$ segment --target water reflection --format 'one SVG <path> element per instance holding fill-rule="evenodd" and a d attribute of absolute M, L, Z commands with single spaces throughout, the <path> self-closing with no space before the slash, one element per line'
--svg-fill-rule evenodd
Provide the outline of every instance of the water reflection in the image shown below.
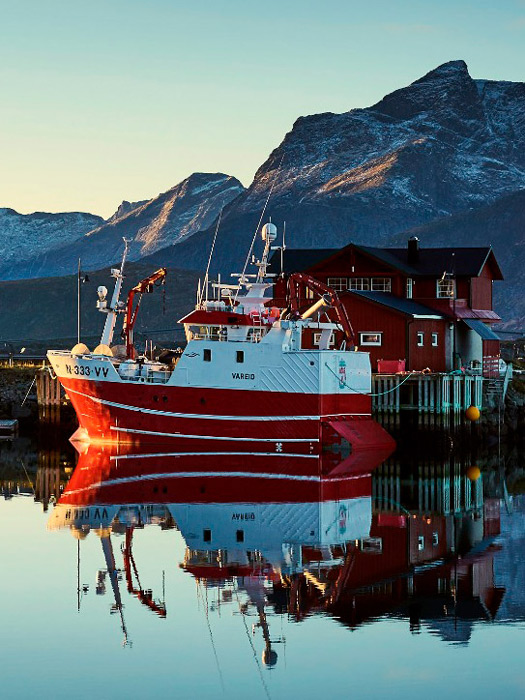
<path fill-rule="evenodd" d="M 93 534 L 99 539 L 106 565 L 96 575 L 96 594 L 112 590 L 112 612 L 119 615 L 125 644 L 130 643 L 122 598 L 124 590 L 161 619 L 168 614 L 163 580 L 155 592 L 142 584 L 140 565 L 133 556 L 133 540 L 138 530 L 155 525 L 162 530 L 179 529 L 187 547 L 179 567 L 196 581 L 199 598 L 208 616 L 227 608 L 242 616 L 250 644 L 257 646 L 263 666 L 275 666 L 283 634 L 272 632 L 272 619 L 283 614 L 296 623 L 315 614 L 329 615 L 351 629 L 386 616 L 403 620 L 414 634 L 424 627 L 447 642 L 467 644 L 475 621 L 494 621 L 506 590 L 495 582 L 494 557 L 501 547 L 494 541 L 500 532 L 500 501 L 483 494 L 483 475 L 469 469 L 469 458 L 409 463 L 369 451 L 345 457 L 329 451 L 320 457 L 249 457 L 236 455 L 120 453 L 91 448 L 79 457 L 77 466 L 48 520 L 50 530 L 68 528 L 78 541 L 78 564 L 80 568 L 80 542 Z M 77 583 L 79 604 L 84 592 L 79 572 Z"/>

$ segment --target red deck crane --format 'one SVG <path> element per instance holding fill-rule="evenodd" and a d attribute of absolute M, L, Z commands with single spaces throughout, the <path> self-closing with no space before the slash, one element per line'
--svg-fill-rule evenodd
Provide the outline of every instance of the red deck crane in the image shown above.
<path fill-rule="evenodd" d="M 143 589 L 139 579 L 138 570 L 133 555 L 132 550 L 133 526 L 126 528 L 126 540 L 123 552 L 125 572 L 128 592 L 137 597 L 142 604 L 149 608 L 159 616 L 165 618 L 167 613 L 165 603 L 163 602 L 156 602 L 153 598 L 152 591 Z M 138 587 L 135 588 L 133 582 L 133 573 L 136 577 Z"/>
<path fill-rule="evenodd" d="M 300 292 L 300 286 L 303 285 L 320 296 L 324 301 L 324 305 L 329 306 L 334 309 L 339 323 L 343 331 L 346 340 L 352 347 L 357 345 L 355 334 L 345 307 L 339 298 L 337 292 L 322 282 L 305 273 L 293 273 L 288 277 L 287 288 L 287 298 L 288 304 L 292 312 L 299 312 Z"/>
<path fill-rule="evenodd" d="M 164 283 L 167 272 L 166 268 L 161 268 L 141 281 L 128 292 L 126 311 L 123 325 L 122 334 L 125 340 L 127 356 L 133 360 L 135 356 L 135 350 L 133 342 L 133 331 L 143 293 L 152 293 L 154 287 Z M 138 293 L 141 295 L 134 310 L 133 308 L 134 296 Z"/>

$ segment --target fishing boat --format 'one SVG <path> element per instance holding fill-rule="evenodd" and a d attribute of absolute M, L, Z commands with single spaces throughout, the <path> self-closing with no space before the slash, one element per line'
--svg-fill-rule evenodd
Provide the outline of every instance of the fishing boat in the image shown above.
<path fill-rule="evenodd" d="M 107 315 L 99 345 L 92 352 L 81 342 L 70 351 L 49 350 L 48 357 L 77 414 L 80 427 L 72 439 L 89 441 L 140 444 L 169 443 L 171 449 L 191 451 L 197 441 L 211 452 L 234 452 L 252 454 L 318 454 L 325 442 L 348 442 L 352 449 L 391 447 L 394 441 L 371 417 L 371 370 L 369 354 L 358 350 L 348 315 L 334 290 L 305 274 L 291 274 L 287 280 L 288 293 L 284 308 L 276 306 L 271 296 L 275 275 L 269 273 L 269 260 L 278 234 L 275 224 L 267 223 L 261 229 L 263 249 L 260 259 L 251 256 L 255 274 L 247 274 L 249 259 L 234 284 L 209 281 L 209 262 L 203 284 L 198 286 L 196 308 L 181 319 L 187 342 L 185 348 L 156 358 L 137 355 L 133 340 L 133 329 L 142 295 L 165 280 L 166 270 L 162 268 L 138 284 L 128 294 L 127 304 L 119 300 L 127 251 L 127 241 L 120 268 L 111 270 L 116 282 L 110 303 L 105 286 L 98 289 L 98 308 Z M 122 334 L 125 344 L 113 345 L 116 320 L 121 313 L 124 317 Z M 303 342 L 304 331 L 316 330 L 319 340 L 315 349 Z"/>

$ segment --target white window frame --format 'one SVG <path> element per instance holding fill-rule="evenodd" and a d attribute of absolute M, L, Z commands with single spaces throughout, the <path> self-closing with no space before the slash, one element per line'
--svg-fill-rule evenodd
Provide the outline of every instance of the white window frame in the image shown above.
<path fill-rule="evenodd" d="M 434 347 L 438 347 L 439 345 L 439 333 L 437 332 L 432 332 L 431 335 L 431 346 Z"/>
<path fill-rule="evenodd" d="M 436 298 L 454 299 L 456 296 L 456 280 L 449 277 L 445 277 L 436 281 Z"/>
<path fill-rule="evenodd" d="M 320 344 L 322 332 L 314 332 L 313 337 L 313 344 L 318 347 Z M 334 347 L 335 345 L 335 336 L 333 332 L 330 335 L 329 341 L 328 343 L 328 347 Z"/>
<path fill-rule="evenodd" d="M 372 277 L 371 280 L 370 288 L 372 291 L 391 292 L 392 285 L 392 281 L 390 277 Z"/>
<path fill-rule="evenodd" d="M 406 281 L 406 298 L 408 299 L 412 299 L 413 297 L 413 287 L 414 283 L 412 278 L 407 278 Z"/>
<path fill-rule="evenodd" d="M 424 347 L 424 339 L 425 333 L 422 331 L 417 331 L 417 347 Z"/>
<path fill-rule="evenodd" d="M 327 277 L 327 285 L 335 291 L 338 292 L 346 291 L 348 288 L 348 279 L 345 277 Z"/>
<path fill-rule="evenodd" d="M 377 347 L 382 346 L 382 338 L 383 332 L 377 331 L 369 331 L 365 332 L 359 332 L 359 345 L 368 346 L 375 346 Z M 364 340 L 364 336 L 378 336 L 380 340 L 376 341 L 368 341 Z"/>
<path fill-rule="evenodd" d="M 370 289 L 370 279 L 365 277 L 350 277 L 348 284 L 348 289 L 352 290 L 361 291 L 366 291 Z"/>

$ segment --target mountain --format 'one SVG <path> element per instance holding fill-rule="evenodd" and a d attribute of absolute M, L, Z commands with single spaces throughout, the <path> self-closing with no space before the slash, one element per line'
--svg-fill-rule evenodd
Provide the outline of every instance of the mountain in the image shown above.
<path fill-rule="evenodd" d="M 475 210 L 439 219 L 425 226 L 413 228 L 398 237 L 396 242 L 402 246 L 408 237 L 415 235 L 420 239 L 422 245 L 432 247 L 451 244 L 465 246 L 492 244 L 497 258 L 505 276 L 505 282 L 494 283 L 494 304 L 503 320 L 502 328 L 525 328 L 525 298 L 523 276 L 525 265 L 525 189 L 499 199 L 493 203 Z"/>
<path fill-rule="evenodd" d="M 12 270 L 13 279 L 21 275 L 20 260 L 44 253 L 48 253 L 65 244 L 69 244 L 79 239 L 89 231 L 103 223 L 103 218 L 87 213 L 76 212 L 55 214 L 39 212 L 26 215 L 20 214 L 11 208 L 0 208 L 0 233 L 1 267 Z"/>
<path fill-rule="evenodd" d="M 490 206 L 512 194 L 525 189 L 525 84 L 472 79 L 464 61 L 453 61 L 440 66 L 407 87 L 395 91 L 371 107 L 338 114 L 328 113 L 300 118 L 256 174 L 252 185 L 225 209 L 214 255 L 214 267 L 224 271 L 241 266 L 268 196 L 266 215 L 279 225 L 286 221 L 286 245 L 300 247 L 336 247 L 353 242 L 389 246 L 412 228 L 443 221 L 448 217 L 465 213 L 465 217 L 457 220 L 471 236 Z M 153 265 L 162 259 L 179 267 L 201 269 L 205 266 L 213 232 L 212 227 L 149 258 Z M 484 228 L 489 240 L 476 230 L 474 237 L 478 244 L 492 242 L 499 257 L 506 258 L 509 247 L 523 256 L 519 211 L 513 209 L 514 225 L 508 228 L 508 220 L 500 216 L 497 228 Z M 500 308 L 501 316 L 515 318 L 522 314 L 515 308 Z M 502 270 L 511 284 L 517 283 L 513 266 L 507 270 L 504 260 Z M 453 243 L 458 232 L 449 230 L 444 242 Z M 483 209 L 468 228 L 466 223 L 470 214 Z"/>
<path fill-rule="evenodd" d="M 242 184 L 235 178 L 224 174 L 194 173 L 173 188 L 148 201 L 132 203 L 124 201 L 110 219 L 105 221 L 95 216 L 91 226 L 75 237 L 65 238 L 64 244 L 58 247 L 54 245 L 50 248 L 41 245 L 34 256 L 32 249 L 18 257 L 22 260 L 16 268 L 9 262 L 0 264 L 0 278 L 9 279 L 62 275 L 75 270 L 79 256 L 84 270 L 102 268 L 108 261 L 117 262 L 121 257 L 123 248 L 122 237 L 131 238 L 129 260 L 137 260 L 175 242 L 187 239 L 197 231 L 210 226 L 217 217 L 222 208 L 244 191 Z"/>
<path fill-rule="evenodd" d="M 77 315 L 77 274 L 60 277 L 7 281 L 0 281 L 0 350 L 4 350 L 4 342 L 29 346 L 39 341 L 62 339 L 57 346 L 70 348 L 76 341 Z M 178 319 L 188 312 L 195 300 L 198 273 L 169 269 L 165 285 L 155 289 L 153 294 L 145 295 L 142 301 L 136 328 L 137 340 L 143 339 L 142 330 L 147 328 L 153 340 L 171 339 L 179 345 L 183 335 L 183 328 L 177 325 Z M 82 321 L 82 337 L 92 349 L 97 344 L 104 324 L 105 316 L 96 309 L 97 287 L 105 284 L 112 293 L 114 281 L 108 268 L 89 273 L 89 282 L 82 285 L 81 293 Z M 138 262 L 126 264 L 121 299 L 126 300 L 128 290 L 143 278 L 151 273 L 151 269 Z M 122 320 L 117 322 L 117 331 L 120 332 Z M 38 299 L 38 308 L 35 314 L 35 299 Z M 116 334 L 114 342 L 119 342 Z"/>

